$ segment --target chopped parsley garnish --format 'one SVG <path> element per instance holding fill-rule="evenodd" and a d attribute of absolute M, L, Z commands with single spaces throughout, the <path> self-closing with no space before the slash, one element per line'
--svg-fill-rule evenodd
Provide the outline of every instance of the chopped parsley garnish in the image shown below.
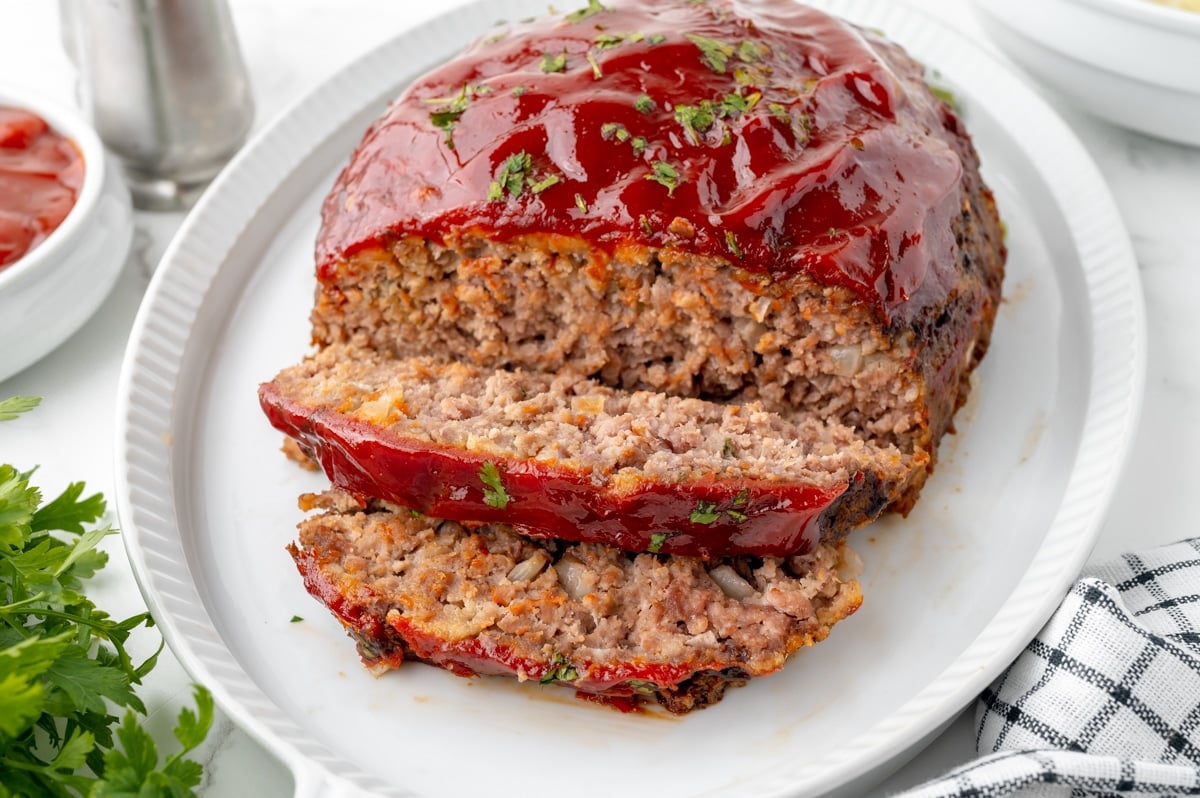
<path fill-rule="evenodd" d="M 643 680 L 631 679 L 624 682 L 627 686 L 636 692 L 647 695 L 652 695 L 658 691 L 658 685 L 652 682 Z"/>
<path fill-rule="evenodd" d="M 555 56 L 548 53 L 543 54 L 540 69 L 545 73 L 556 73 L 565 71 L 566 65 L 566 52 L 561 52 Z"/>
<path fill-rule="evenodd" d="M 575 193 L 575 204 L 583 214 L 588 214 L 588 206 L 584 198 L 580 193 Z"/>
<path fill-rule="evenodd" d="M 653 553 L 659 553 L 667 539 L 671 536 L 671 533 L 652 533 L 650 536 L 650 543 L 647 549 L 648 552 Z"/>
<path fill-rule="evenodd" d="M 685 33 L 685 37 L 700 49 L 703 62 L 714 72 L 718 74 L 725 74 L 729 57 L 734 55 L 735 49 L 733 45 L 693 33 Z"/>
<path fill-rule="evenodd" d="M 734 116 L 747 112 L 756 106 L 762 96 L 760 92 L 754 92 L 746 96 L 736 93 L 731 93 L 727 94 L 720 100 L 718 107 L 723 116 Z"/>
<path fill-rule="evenodd" d="M 729 438 L 725 438 L 723 444 L 721 453 L 723 458 L 729 458 L 734 456 L 736 452 L 736 448 L 733 440 Z"/>
<path fill-rule="evenodd" d="M 931 94 L 949 106 L 953 110 L 957 112 L 961 111 L 956 97 L 954 93 L 948 89 L 931 84 L 928 84 Z"/>
<path fill-rule="evenodd" d="M 711 524 L 717 522 L 724 515 L 736 523 L 743 523 L 750 517 L 739 508 L 745 508 L 749 500 L 749 489 L 742 488 L 733 499 L 723 505 L 716 502 L 699 500 L 688 518 L 694 524 Z M 733 445 L 731 441 L 726 438 L 726 447 L 732 455 Z"/>
<path fill-rule="evenodd" d="M 485 461 L 479 471 L 479 478 L 485 487 L 484 494 L 485 504 L 496 509 L 506 509 L 510 499 L 501 481 L 501 474 L 493 461 Z"/>
<path fill-rule="evenodd" d="M 614 47 L 622 43 L 627 37 L 623 34 L 604 33 L 597 36 L 593 41 L 596 46 L 602 49 Z"/>
<path fill-rule="evenodd" d="M 606 140 L 611 140 L 615 138 L 618 141 L 623 142 L 629 139 L 630 135 L 625 126 L 618 123 L 608 122 L 601 125 L 601 136 Z"/>
<path fill-rule="evenodd" d="M 647 141 L 644 137 L 638 136 L 632 139 L 630 143 L 635 155 L 640 155 L 644 152 L 648 145 Z"/>
<path fill-rule="evenodd" d="M 769 103 L 768 108 L 774 117 L 784 122 L 791 123 L 791 117 L 786 107 L 778 103 Z"/>
<path fill-rule="evenodd" d="M 296 623 L 301 622 L 305 619 L 301 616 L 297 615 L 293 615 L 290 619 L 289 623 Z"/>
<path fill-rule="evenodd" d="M 178 750 L 162 758 L 147 725 L 147 708 L 135 689 L 156 665 L 162 646 L 141 662 L 135 662 L 128 646 L 135 631 L 154 625 L 148 612 L 117 620 L 95 605 L 85 592 L 89 580 L 106 565 L 109 556 L 97 546 L 116 529 L 95 524 L 107 513 L 102 494 L 84 495 L 85 484 L 76 481 L 49 502 L 31 481 L 35 470 L 20 471 L 5 463 L 0 467 L 0 794 L 7 796 L 141 796 L 159 798 L 193 795 L 203 776 L 201 765 L 186 756 L 204 741 L 212 725 L 214 706 L 210 692 L 196 685 L 193 692 L 196 709 L 182 708 L 173 731 Z M 15 397 L 0 401 L 0 420 L 11 420 L 39 404 L 37 398 Z"/>
<path fill-rule="evenodd" d="M 592 68 L 594 79 L 598 80 L 603 77 L 603 72 L 594 55 L 590 52 L 585 56 Z"/>
<path fill-rule="evenodd" d="M 519 85 L 514 87 L 511 91 L 511 96 L 515 97 L 519 97 L 526 93 L 527 89 L 524 85 Z"/>
<path fill-rule="evenodd" d="M 663 34 L 652 34 L 647 40 L 649 44 L 654 45 L 660 44 L 666 40 L 666 36 Z"/>
<path fill-rule="evenodd" d="M 584 8 L 570 13 L 565 16 L 566 21 L 574 23 L 579 22 L 594 15 L 608 10 L 606 6 L 602 5 L 598 0 L 588 0 L 588 5 Z"/>
<path fill-rule="evenodd" d="M 674 105 L 675 118 L 682 125 L 690 141 L 694 144 L 699 144 L 701 140 L 701 135 L 712 127 L 714 120 L 713 107 L 711 101 L 703 100 L 697 105 Z"/>
<path fill-rule="evenodd" d="M 717 509 L 717 504 L 712 502 L 698 501 L 696 506 L 690 514 L 689 519 L 692 523 L 701 524 L 710 524 L 720 519 L 721 512 Z"/>
<path fill-rule="evenodd" d="M 646 175 L 645 179 L 654 181 L 662 185 L 668 189 L 669 196 L 673 196 L 673 192 L 682 181 L 677 171 L 670 163 L 663 161 L 655 161 L 652 165 L 652 172 Z"/>
<path fill-rule="evenodd" d="M 734 69 L 734 78 L 736 83 L 743 86 L 757 85 L 760 82 L 759 75 L 744 67 L 739 66 Z"/>
<path fill-rule="evenodd" d="M 655 107 L 655 103 L 649 95 L 643 94 L 637 98 L 634 105 L 637 110 L 642 113 L 649 113 L 653 111 Z"/>
<path fill-rule="evenodd" d="M 651 236 L 654 232 L 649 220 L 644 216 L 639 216 L 639 222 L 644 232 L 647 236 Z"/>
<path fill-rule="evenodd" d="M 556 652 L 552 657 L 550 669 L 540 679 L 540 684 L 548 684 L 557 681 L 576 681 L 579 677 L 578 670 L 563 656 Z"/>
<path fill-rule="evenodd" d="M 735 234 L 731 231 L 726 231 L 725 236 L 727 247 L 734 256 L 738 258 L 743 258 L 743 253 L 736 239 Z"/>
<path fill-rule="evenodd" d="M 737 49 L 737 54 L 739 59 L 744 62 L 751 63 L 761 60 L 765 54 L 765 47 L 758 43 L 748 40 L 743 40 L 739 45 Z"/>
<path fill-rule="evenodd" d="M 530 184 L 529 186 L 531 193 L 538 194 L 561 181 L 560 176 L 553 174 L 541 180 Z"/>
<path fill-rule="evenodd" d="M 524 188 L 527 173 L 531 167 L 531 159 L 528 153 L 523 151 L 507 158 L 502 164 L 489 188 L 487 199 L 491 201 L 501 200 L 506 192 L 512 197 L 520 196 Z"/>
<path fill-rule="evenodd" d="M 486 93 L 486 87 L 478 86 L 472 87 L 465 83 L 457 96 L 423 99 L 424 103 L 441 107 L 436 110 L 430 112 L 431 123 L 436 127 L 445 131 L 445 139 L 448 148 L 455 149 L 452 135 L 453 129 L 466 109 L 472 97 L 476 94 Z"/>

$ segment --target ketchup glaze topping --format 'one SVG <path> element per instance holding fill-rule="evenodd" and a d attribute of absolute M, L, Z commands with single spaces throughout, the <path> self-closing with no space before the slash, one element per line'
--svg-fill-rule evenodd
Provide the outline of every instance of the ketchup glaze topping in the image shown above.
<path fill-rule="evenodd" d="M 962 131 L 952 111 L 928 92 L 920 66 L 882 38 L 810 8 L 776 0 L 716 0 L 689 2 L 591 0 L 585 9 L 552 18 L 505 26 L 409 87 L 371 127 L 325 201 L 317 247 L 318 276 L 327 280 L 339 261 L 395 236 L 416 235 L 438 241 L 476 232 L 500 239 L 526 234 L 557 233 L 578 236 L 610 251 L 622 243 L 675 247 L 725 260 L 750 274 L 782 283 L 797 272 L 852 289 L 886 321 L 908 318 L 920 307 L 942 299 L 958 254 L 950 222 L 960 211 L 962 164 L 953 144 Z"/>
<path fill-rule="evenodd" d="M 83 158 L 73 143 L 51 128 L 41 117 L 22 109 L 0 106 L 0 269 L 14 263 L 47 238 L 64 220 L 76 202 L 84 180 Z"/>

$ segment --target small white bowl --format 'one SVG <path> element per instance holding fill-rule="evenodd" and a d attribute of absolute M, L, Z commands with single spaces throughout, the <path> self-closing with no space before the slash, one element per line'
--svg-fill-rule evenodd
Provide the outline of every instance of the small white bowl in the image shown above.
<path fill-rule="evenodd" d="M 50 353 L 80 328 L 107 298 L 123 267 L 132 239 L 132 217 L 130 197 L 118 165 L 107 155 L 96 133 L 80 113 L 14 87 L 0 85 L 0 105 L 25 109 L 42 117 L 50 126 L 76 144 L 84 159 L 84 180 L 75 204 L 58 228 L 16 262 L 0 270 L 0 342 L 0 380 L 4 380 Z"/>
<path fill-rule="evenodd" d="M 1124 127 L 1180 143 L 1200 146 L 1200 14 L 1145 0 L 974 0 L 974 8 L 991 39 L 1025 70 L 1087 111 Z"/>

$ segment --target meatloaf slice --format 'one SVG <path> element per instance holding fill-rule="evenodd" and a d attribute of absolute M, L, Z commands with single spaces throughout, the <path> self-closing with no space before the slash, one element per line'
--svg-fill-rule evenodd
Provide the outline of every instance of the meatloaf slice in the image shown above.
<path fill-rule="evenodd" d="M 526 539 L 504 524 L 465 525 L 421 517 L 374 502 L 365 507 L 344 492 L 302 497 L 302 506 L 327 508 L 299 524 L 299 540 L 289 548 L 310 593 L 330 609 L 356 640 L 365 665 L 385 671 L 412 657 L 463 675 L 494 674 L 568 686 L 582 693 L 628 704 L 655 699 L 673 713 L 689 712 L 720 700 L 726 687 L 777 671 L 793 653 L 826 637 L 834 624 L 857 610 L 862 596 L 851 574 L 853 555 L 840 543 L 822 543 L 806 554 L 787 558 L 731 558 L 712 563 L 688 557 L 630 553 L 599 544 Z"/>
<path fill-rule="evenodd" d="M 626 550 L 672 553 L 711 558 L 744 553 L 781 556 L 808 550 L 817 538 L 836 538 L 878 516 L 905 489 L 914 472 L 914 458 L 892 445 L 864 441 L 852 429 L 808 413 L 771 413 L 758 402 L 723 404 L 647 391 L 619 391 L 568 371 L 558 374 L 497 370 L 424 358 L 397 359 L 333 344 L 261 387 L 260 400 L 269 419 L 321 465 L 335 486 L 402 505 L 439 518 L 510 523 L 531 535 L 610 544 Z"/>

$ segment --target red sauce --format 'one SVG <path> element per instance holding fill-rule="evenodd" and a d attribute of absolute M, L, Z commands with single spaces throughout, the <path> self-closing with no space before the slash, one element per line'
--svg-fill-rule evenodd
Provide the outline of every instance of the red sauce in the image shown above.
<path fill-rule="evenodd" d="M 717 257 L 780 282 L 799 272 L 852 289 L 886 320 L 912 316 L 920 306 L 942 299 L 957 252 L 950 221 L 960 210 L 961 163 L 950 142 L 958 135 L 954 115 L 926 90 L 921 67 L 880 37 L 798 4 L 765 0 L 697 3 L 632 0 L 594 12 L 506 26 L 412 85 L 371 128 L 326 200 L 317 248 L 318 274 L 327 280 L 339 259 L 406 233 L 438 240 L 477 231 L 496 238 L 544 232 L 579 236 L 611 251 L 621 243 L 670 246 Z"/>
<path fill-rule="evenodd" d="M 47 238 L 64 220 L 77 200 L 84 178 L 83 157 L 73 143 L 55 131 L 40 117 L 24 110 L 0 106 L 0 269 L 14 263 Z"/>
<path fill-rule="evenodd" d="M 529 460 L 509 463 L 499 475 L 506 499 L 502 507 L 488 501 L 487 489 L 480 476 L 486 457 L 399 436 L 332 411 L 313 412 L 282 399 L 269 384 L 262 387 L 259 401 L 271 424 L 294 439 L 320 465 L 334 485 L 358 495 L 383 499 L 439 519 L 514 524 L 525 535 L 602 543 L 626 550 L 715 558 L 741 554 L 784 556 L 808 551 L 819 537 L 822 515 L 847 489 L 845 482 L 825 489 L 803 484 L 751 479 L 702 480 L 668 483 L 647 481 L 620 491 L 594 484 L 586 475 Z"/>
<path fill-rule="evenodd" d="M 726 663 L 685 664 L 671 665 L 636 661 L 611 664 L 599 664 L 587 660 L 571 663 L 565 660 L 549 664 L 516 654 L 511 648 L 479 637 L 469 637 L 451 640 L 425 630 L 417 623 L 398 613 L 388 621 L 418 657 L 448 670 L 460 676 L 495 675 L 534 679 L 546 684 L 560 680 L 580 692 L 634 700 L 649 685 L 673 688 L 710 665 L 720 668 Z"/>

